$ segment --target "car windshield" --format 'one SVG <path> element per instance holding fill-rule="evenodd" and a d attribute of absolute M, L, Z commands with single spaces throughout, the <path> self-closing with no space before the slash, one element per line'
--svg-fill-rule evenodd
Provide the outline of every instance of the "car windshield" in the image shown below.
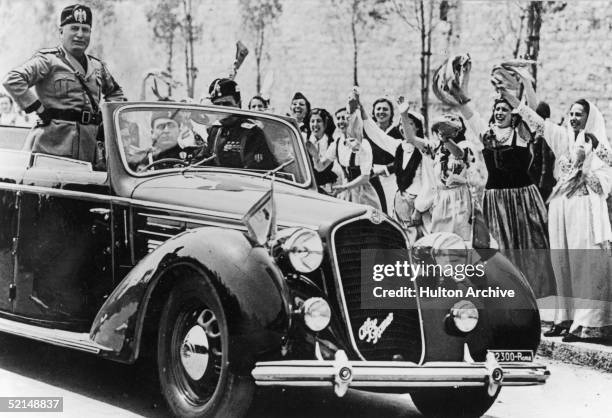
<path fill-rule="evenodd" d="M 122 149 L 124 164 L 136 175 L 162 170 L 238 170 L 256 173 L 264 173 L 274 169 L 289 161 L 294 160 L 278 171 L 277 177 L 300 184 L 306 183 L 309 178 L 307 164 L 295 133 L 288 124 L 279 118 L 259 116 L 238 111 L 192 107 L 166 106 L 127 107 L 120 110 L 116 119 L 118 136 Z"/>

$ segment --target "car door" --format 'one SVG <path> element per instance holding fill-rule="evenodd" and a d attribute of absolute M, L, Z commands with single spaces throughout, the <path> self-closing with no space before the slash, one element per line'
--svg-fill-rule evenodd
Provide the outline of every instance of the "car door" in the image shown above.
<path fill-rule="evenodd" d="M 18 209 L 21 197 L 20 184 L 24 173 L 30 161 L 30 153 L 5 148 L 0 142 L 0 311 L 12 313 L 15 294 L 15 266 L 17 258 L 16 249 L 18 226 Z M 0 132 L 0 137 L 4 138 L 7 127 L 1 127 Z"/>
<path fill-rule="evenodd" d="M 57 157 L 37 154 L 31 168 L 24 175 L 24 188 L 19 209 L 16 285 L 15 313 L 29 318 L 66 324 L 71 328 L 81 325 L 86 329 L 113 287 L 112 250 L 112 216 L 107 173 L 93 171 L 88 163 Z"/>

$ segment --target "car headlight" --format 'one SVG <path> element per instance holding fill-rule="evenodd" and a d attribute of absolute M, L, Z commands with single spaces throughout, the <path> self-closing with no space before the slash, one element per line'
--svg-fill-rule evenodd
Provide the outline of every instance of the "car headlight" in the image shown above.
<path fill-rule="evenodd" d="M 281 246 L 282 250 L 287 256 L 293 268 L 297 271 L 303 273 L 309 273 L 315 270 L 321 265 L 323 258 L 323 244 L 318 233 L 312 230 L 304 228 L 291 230 L 290 235 L 283 239 Z"/>
<path fill-rule="evenodd" d="M 471 301 L 463 300 L 454 304 L 450 311 L 450 315 L 456 328 L 460 331 L 466 333 L 472 331 L 478 323 L 479 315 L 477 308 Z"/>
<path fill-rule="evenodd" d="M 329 305 L 324 298 L 315 297 L 314 298 L 310 298 L 305 301 L 302 306 L 302 311 L 305 324 L 310 329 L 317 332 L 322 330 L 328 326 L 331 318 L 331 310 Z"/>

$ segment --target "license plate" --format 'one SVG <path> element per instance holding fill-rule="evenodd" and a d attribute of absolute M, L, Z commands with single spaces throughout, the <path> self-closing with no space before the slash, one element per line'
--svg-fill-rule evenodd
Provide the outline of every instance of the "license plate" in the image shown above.
<path fill-rule="evenodd" d="M 533 351 L 529 350 L 487 350 L 492 353 L 493 353 L 497 362 L 504 362 L 508 363 L 517 362 L 533 362 L 534 354 L 533 356 Z"/>

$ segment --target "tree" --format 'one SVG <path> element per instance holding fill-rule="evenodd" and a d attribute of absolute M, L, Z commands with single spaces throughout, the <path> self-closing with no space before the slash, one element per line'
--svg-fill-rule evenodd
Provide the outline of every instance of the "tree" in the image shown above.
<path fill-rule="evenodd" d="M 202 31 L 202 25 L 194 22 L 193 16 L 195 15 L 191 0 L 157 0 L 156 5 L 147 12 L 147 18 L 149 22 L 153 24 L 153 33 L 154 39 L 161 41 L 165 46 L 167 55 L 166 66 L 166 71 L 172 76 L 173 62 L 175 58 L 174 49 L 175 41 L 181 39 L 184 49 L 185 78 L 188 97 L 193 98 L 194 94 L 195 79 L 197 78 L 198 69 L 195 65 L 194 54 L 194 43 L 201 37 Z M 172 89 L 169 85 L 169 95 Z"/>
<path fill-rule="evenodd" d="M 525 58 L 535 61 L 538 59 L 540 47 L 540 35 L 543 18 L 543 15 L 547 13 L 555 13 L 563 10 L 567 6 L 566 2 L 549 1 L 545 2 L 539 1 L 531 1 L 527 8 L 528 17 L 527 20 L 527 26 L 526 51 Z M 537 66 L 535 62 L 532 66 L 532 74 L 535 81 L 537 82 Z"/>
<path fill-rule="evenodd" d="M 195 80 L 197 76 L 198 70 L 194 63 L 194 42 L 201 37 L 202 29 L 202 25 L 193 23 L 193 15 L 192 0 L 182 0 L 183 5 L 184 17 L 183 24 L 181 25 L 182 33 L 185 43 L 185 56 L 186 78 L 187 91 L 188 97 L 193 98 L 194 96 L 194 92 Z"/>
<path fill-rule="evenodd" d="M 261 89 L 261 74 L 262 62 L 264 55 L 266 43 L 266 32 L 277 20 L 282 13 L 282 5 L 280 0 L 241 0 L 240 2 L 242 13 L 242 19 L 245 26 L 251 31 L 254 36 L 255 41 L 254 52 L 256 64 L 256 89 L 258 94 L 262 94 Z"/>
<path fill-rule="evenodd" d="M 446 0 L 392 0 L 393 11 L 406 23 L 409 28 L 418 31 L 420 38 L 420 48 L 421 52 L 420 56 L 421 104 L 421 112 L 424 117 L 425 126 L 429 125 L 428 113 L 429 101 L 429 93 L 431 81 L 431 53 L 432 35 L 439 23 L 447 18 L 448 10 L 455 5 Z"/>
<path fill-rule="evenodd" d="M 567 3 L 550 1 L 546 2 L 536 1 L 532 1 L 528 4 L 527 11 L 527 26 L 526 49 L 525 58 L 535 61 L 532 67 L 532 74 L 534 81 L 534 88 L 537 84 L 537 64 L 540 48 L 540 33 L 544 14 L 560 12 L 566 7 Z M 548 145 L 540 139 L 538 143 L 532 145 L 532 152 L 534 156 L 530 170 L 530 173 L 534 179 L 542 196 L 546 199 L 549 195 L 555 183 L 553 175 L 554 159 L 554 154 Z"/>
<path fill-rule="evenodd" d="M 360 46 L 368 34 L 372 31 L 376 24 L 386 20 L 386 0 L 332 0 L 332 4 L 335 6 L 337 19 L 344 20 L 348 17 L 350 29 L 353 52 L 353 85 L 359 86 L 358 77 L 358 70 Z"/>
<path fill-rule="evenodd" d="M 154 38 L 158 40 L 165 45 L 167 55 L 166 64 L 166 70 L 171 77 L 172 75 L 172 67 L 174 56 L 174 45 L 177 31 L 181 25 L 178 16 L 178 0 L 161 0 L 154 7 L 147 12 L 147 18 L 148 22 L 153 24 L 153 30 Z M 172 92 L 171 87 L 168 85 L 168 96 L 171 96 Z"/>
<path fill-rule="evenodd" d="M 519 58 L 525 34 L 525 20 L 527 16 L 528 3 L 521 1 L 514 1 L 505 3 L 505 11 L 501 13 L 496 9 L 494 14 L 490 17 L 491 21 L 491 25 L 487 33 L 497 45 L 501 46 L 504 51 L 511 51 L 512 58 Z"/>

